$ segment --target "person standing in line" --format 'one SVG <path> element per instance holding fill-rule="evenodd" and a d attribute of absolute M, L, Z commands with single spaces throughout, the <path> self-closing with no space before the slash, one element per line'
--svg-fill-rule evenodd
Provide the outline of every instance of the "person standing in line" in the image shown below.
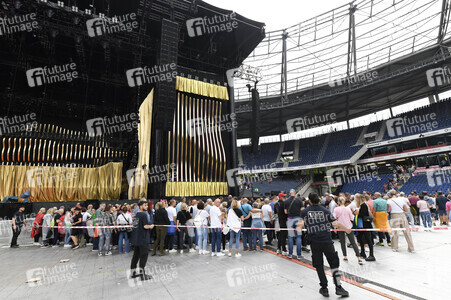
<path fill-rule="evenodd" d="M 102 225 L 102 218 L 105 211 L 106 204 L 104 203 L 100 203 L 99 207 L 100 208 L 95 211 L 95 225 Z M 97 231 L 97 237 L 94 237 L 93 240 L 93 251 L 98 251 L 99 247 L 99 239 L 98 232 L 101 230 L 96 228 L 95 231 L 96 233 Z"/>
<path fill-rule="evenodd" d="M 223 215 L 220 209 L 221 204 L 219 199 L 216 199 L 210 209 L 210 221 L 212 229 L 211 248 L 212 253 L 211 256 L 224 256 L 224 255 L 221 251 L 221 244 L 222 228 Z"/>
<path fill-rule="evenodd" d="M 300 219 L 301 210 L 303 208 L 301 199 L 295 198 L 296 193 L 294 189 L 290 189 L 290 197 L 285 201 L 284 205 L 285 213 L 288 217 L 287 222 L 287 228 L 296 228 L 297 224 Z M 298 260 L 302 259 L 302 233 L 296 231 L 290 230 L 288 233 L 288 239 L 289 253 L 288 258 L 292 258 L 294 242 L 295 237 L 296 241 L 297 258 Z"/>
<path fill-rule="evenodd" d="M 12 220 L 12 230 L 13 234 L 10 246 L 12 248 L 19 248 L 19 245 L 17 244 L 17 240 L 21 232 L 23 226 L 25 225 L 25 231 L 27 225 L 26 223 L 24 211 L 25 211 L 25 206 L 21 205 L 16 213 L 14 213 Z"/>
<path fill-rule="evenodd" d="M 119 229 L 118 246 L 118 252 L 121 253 L 129 253 L 130 251 L 130 230 L 126 228 L 121 228 L 123 229 Z M 121 226 L 128 226 L 133 225 L 133 221 L 131 215 L 127 213 L 128 211 L 127 207 L 123 205 L 122 209 L 122 213 L 117 216 L 117 225 Z"/>
<path fill-rule="evenodd" d="M 195 219 L 194 218 L 194 222 L 197 228 L 198 241 L 197 242 L 199 250 L 199 255 L 203 254 L 205 255 L 209 253 L 207 250 L 208 228 L 206 228 L 208 225 L 208 220 L 209 216 L 208 212 L 204 209 L 206 207 L 205 206 L 204 202 L 200 200 L 197 205 L 198 212 Z"/>
<path fill-rule="evenodd" d="M 428 203 L 424 200 L 424 196 L 422 195 L 420 195 L 416 205 L 419 211 L 420 216 L 422 220 L 423 225 L 425 229 L 426 230 L 430 230 L 432 226 L 431 215 Z"/>
<path fill-rule="evenodd" d="M 105 244 L 105 256 L 113 255 L 112 254 L 110 250 L 111 250 L 111 245 L 112 229 L 110 228 L 103 228 L 99 229 L 99 250 L 98 257 L 102 256 L 103 245 L 104 246 Z M 114 226 L 115 224 L 115 220 L 112 211 L 112 206 L 113 205 L 109 204 L 106 209 L 106 211 L 102 214 L 101 223 L 100 225 L 105 226 Z"/>
<path fill-rule="evenodd" d="M 76 207 L 75 207 L 73 219 L 72 226 L 81 226 L 82 220 L 81 210 L 78 206 Z M 77 249 L 79 248 L 79 244 L 78 235 L 80 234 L 81 230 L 82 229 L 77 228 L 73 228 L 71 234 L 71 238 L 74 244 L 72 247 L 72 249 Z"/>
<path fill-rule="evenodd" d="M 34 245 L 40 245 L 39 243 L 39 239 L 42 235 L 41 224 L 42 226 L 42 220 L 45 214 L 45 208 L 41 208 L 36 216 L 34 221 L 33 222 L 32 227 L 31 238 L 34 238 Z"/>
<path fill-rule="evenodd" d="M 264 221 L 263 212 L 262 214 L 262 209 L 259 209 L 259 206 L 257 202 L 253 203 L 253 209 L 251 210 L 252 220 L 252 232 L 252 239 L 251 250 L 256 251 L 257 251 L 257 236 L 258 236 L 259 242 L 259 249 L 258 251 L 263 251 L 263 234 L 262 229 L 254 229 L 257 228 L 265 228 Z"/>
<path fill-rule="evenodd" d="M 264 201 L 264 205 L 262 207 L 262 211 L 264 223 L 265 227 L 269 229 L 269 230 L 266 231 L 268 241 L 265 243 L 268 245 L 272 245 L 274 231 L 270 229 L 272 228 L 273 228 L 272 218 L 273 210 L 270 205 L 270 203 L 269 199 L 265 199 Z"/>
<path fill-rule="evenodd" d="M 334 248 L 333 242 L 331 236 L 331 225 L 348 234 L 351 234 L 351 229 L 347 228 L 335 219 L 328 210 L 321 205 L 321 201 L 319 197 L 316 193 L 310 193 L 308 198 L 309 198 L 311 205 L 300 212 L 300 219 L 297 223 L 297 231 L 301 232 L 305 224 L 308 238 L 311 243 L 312 259 L 312 265 L 316 268 L 317 274 L 320 280 L 320 288 L 319 293 L 325 297 L 329 297 L 328 282 L 324 270 L 323 254 L 329 263 L 334 283 L 336 287 L 336 294 L 347 298 L 349 294 L 341 285 L 341 273 L 338 268 L 339 268 L 340 261 L 337 253 Z"/>
<path fill-rule="evenodd" d="M 243 223 L 243 227 L 247 227 L 247 228 L 251 227 L 252 221 L 251 215 L 250 212 L 252 208 L 252 206 L 248 203 L 248 199 L 247 198 L 243 198 L 240 203 L 242 203 L 240 208 L 242 212 L 244 219 Z M 242 229 L 242 233 L 243 247 L 244 247 L 243 251 L 248 251 L 252 243 L 252 233 L 250 229 Z"/>
<path fill-rule="evenodd" d="M 440 220 L 440 225 L 448 225 L 449 221 L 449 219 L 446 212 L 446 204 L 448 201 L 448 199 L 444 196 L 442 191 L 439 191 L 438 193 L 438 197 L 436 198 L 437 212 L 438 216 Z"/>
<path fill-rule="evenodd" d="M 367 231 L 359 231 L 358 234 L 358 240 L 360 244 L 361 249 L 360 256 L 367 261 L 375 261 L 374 252 L 373 242 L 371 238 L 371 232 Z M 366 198 L 361 194 L 355 194 L 355 198 L 357 202 L 358 218 L 362 219 L 363 229 L 372 229 L 372 215 L 366 203 Z M 365 244 L 369 245 L 368 246 L 370 251 L 370 255 L 366 258 L 365 249 Z"/>
<path fill-rule="evenodd" d="M 63 209 L 59 209 L 58 211 L 57 209 L 53 217 L 53 223 L 55 227 L 53 229 L 53 235 L 54 237 L 53 242 L 53 246 L 51 247 L 55 248 L 58 247 L 59 243 L 60 235 L 58 230 L 59 224 L 61 221 L 61 215 L 62 215 L 64 211 Z"/>
<path fill-rule="evenodd" d="M 387 200 L 381 198 L 381 194 L 377 191 L 374 195 L 375 199 L 376 198 L 373 202 L 373 207 L 372 211 L 374 218 L 374 224 L 376 228 L 390 228 L 388 219 L 387 204 Z M 387 231 L 378 231 L 379 242 L 375 245 L 384 246 L 384 238 L 386 238 L 389 247 L 391 246 L 391 242 L 390 235 Z"/>
<path fill-rule="evenodd" d="M 188 211 L 188 207 L 185 202 L 181 204 L 181 209 L 177 214 L 177 224 L 176 231 L 178 235 L 178 249 L 179 253 L 183 253 L 183 247 L 185 239 L 187 239 L 188 240 L 189 250 L 190 253 L 195 251 L 192 247 L 192 233 L 190 236 L 189 231 L 193 228 L 182 227 L 187 225 L 191 225 L 193 224 L 189 222 L 191 218 L 190 214 Z"/>
<path fill-rule="evenodd" d="M 191 215 L 191 219 L 194 220 L 198 212 L 197 205 L 197 200 L 195 199 L 194 198 L 191 202 L 191 206 L 189 207 L 189 211 Z M 197 243 L 198 239 L 197 230 L 194 230 L 194 240 L 193 247 L 196 251 L 197 247 Z"/>
<path fill-rule="evenodd" d="M 416 225 L 420 225 L 420 217 L 419 210 L 417 204 L 417 203 L 419 200 L 415 192 L 411 192 L 409 197 L 408 198 L 409 203 L 410 201 L 411 207 L 411 212 L 413 212 L 414 224 Z"/>
<path fill-rule="evenodd" d="M 228 211 L 227 206 L 227 201 L 223 201 L 221 205 L 223 227 L 226 227 L 227 221 L 227 215 Z M 222 234 L 222 248 L 223 252 L 226 252 L 226 244 L 228 239 L 229 241 L 230 237 L 230 230 L 228 230 L 226 228 L 225 232 L 223 229 Z M 244 244 L 244 239 L 243 241 Z M 243 237 L 244 238 L 244 234 Z"/>
<path fill-rule="evenodd" d="M 229 249 L 228 256 L 231 257 L 232 255 L 233 244 L 235 243 L 235 248 L 236 252 L 235 257 L 241 257 L 241 254 L 238 252 L 239 248 L 240 235 L 241 227 L 241 223 L 244 219 L 243 214 L 239 207 L 237 199 L 233 199 L 231 204 L 231 208 L 228 213 L 227 220 L 227 226 L 230 227 L 230 234 Z"/>
<path fill-rule="evenodd" d="M 397 197 L 397 193 L 394 189 L 389 191 L 390 198 L 387 203 L 387 211 L 391 213 L 391 228 L 407 228 L 408 222 L 404 212 L 408 211 L 409 207 L 404 199 Z M 406 230 L 403 230 L 404 238 L 405 236 L 408 246 L 408 252 L 414 252 L 414 247 L 410 231 Z M 394 252 L 398 252 L 398 237 L 399 231 L 395 230 L 392 237 L 392 249 Z"/>
<path fill-rule="evenodd" d="M 42 246 L 40 247 L 49 247 L 49 243 L 53 232 L 51 226 L 51 221 L 53 217 L 54 208 L 49 208 L 43 218 L 42 227 Z"/>
<path fill-rule="evenodd" d="M 174 247 L 175 227 L 170 230 L 168 229 L 165 242 L 165 247 L 169 253 L 177 253 L 177 251 Z M 169 201 L 169 205 L 166 209 L 170 223 L 170 225 L 175 225 L 177 221 L 177 212 L 175 208 L 176 204 L 176 202 L 173 198 Z"/>
<path fill-rule="evenodd" d="M 400 192 L 398 196 L 398 200 L 399 199 L 404 202 L 405 202 L 408 208 L 408 210 L 404 212 L 408 221 L 409 227 L 412 226 L 412 227 L 415 225 L 413 216 L 411 212 L 411 205 L 409 201 L 405 196 L 405 194 L 404 192 Z"/>
<path fill-rule="evenodd" d="M 334 213 L 332 215 L 337 219 L 339 223 L 343 224 L 344 227 L 351 229 L 352 227 L 352 221 L 354 217 L 350 208 L 344 206 L 345 200 L 343 197 L 338 197 L 338 204 L 339 206 L 334 209 Z M 347 236 L 352 246 L 356 256 L 360 265 L 364 264 L 363 263 L 362 259 L 359 253 L 358 247 L 355 240 L 355 236 L 352 232 L 348 234 L 344 231 L 338 231 L 338 235 L 344 260 L 348 262 L 347 253 L 346 240 L 346 236 Z"/>
<path fill-rule="evenodd" d="M 155 217 L 154 219 L 156 228 L 156 238 L 153 249 L 152 256 L 155 256 L 156 254 L 157 249 L 159 248 L 160 252 L 159 251 L 159 256 L 161 256 L 165 255 L 164 250 L 164 242 L 167 231 L 167 227 L 163 225 L 170 225 L 170 221 L 168 217 L 168 214 L 165 208 L 164 202 L 161 202 L 161 201 L 156 204 Z"/>
<path fill-rule="evenodd" d="M 288 233 L 287 229 L 286 231 L 287 225 L 287 215 L 285 212 L 285 204 L 284 202 L 286 198 L 286 194 L 282 193 L 279 193 L 278 198 L 279 199 L 275 206 L 278 215 L 279 225 L 281 230 L 279 232 L 278 242 L 277 249 L 277 253 L 285 256 L 288 255 L 286 244 Z"/>
<path fill-rule="evenodd" d="M 150 236 L 150 231 L 154 226 L 153 224 L 149 224 L 146 212 L 147 212 L 148 206 L 147 200 L 143 199 L 138 202 L 139 211 L 136 213 L 134 222 L 134 232 L 132 236 L 132 243 L 134 246 L 134 251 L 130 266 L 131 272 L 131 278 L 135 278 L 139 277 L 143 281 L 152 279 L 152 276 L 147 274 L 145 268 L 147 262 L 149 250 Z M 139 269 L 137 270 L 138 261 L 139 263 Z"/>

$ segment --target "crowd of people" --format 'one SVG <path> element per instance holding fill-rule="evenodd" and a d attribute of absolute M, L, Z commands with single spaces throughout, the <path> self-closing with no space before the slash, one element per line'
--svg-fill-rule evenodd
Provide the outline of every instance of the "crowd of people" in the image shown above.
<path fill-rule="evenodd" d="M 288 195 L 282 192 L 267 199 L 252 199 L 232 197 L 202 200 L 184 198 L 158 201 L 155 206 L 152 201 L 144 200 L 134 204 L 113 204 L 101 203 L 96 210 L 91 204 L 83 208 L 80 203 L 71 208 L 55 207 L 47 209 L 41 208 L 33 221 L 31 233 L 34 243 L 44 248 L 61 246 L 76 249 L 89 246 L 100 256 L 112 255 L 112 249 L 122 254 L 134 250 L 132 269 L 140 262 L 140 268 L 145 265 L 149 251 L 154 255 L 165 255 L 188 252 L 196 252 L 201 255 L 241 257 L 240 251 L 263 251 L 264 245 L 275 247 L 277 253 L 290 258 L 303 259 L 302 253 L 312 251 L 313 264 L 317 270 L 323 287 L 325 283 L 322 274 L 323 255 L 333 256 L 330 247 L 321 244 L 334 238 L 339 240 L 344 261 L 348 261 L 347 248 L 352 248 L 359 264 L 375 261 L 375 246 L 385 246 L 385 242 L 397 253 L 399 232 L 389 228 L 408 228 L 422 223 L 426 230 L 439 221 L 441 225 L 448 225 L 451 208 L 451 195 L 446 196 L 441 192 L 430 194 L 424 192 L 419 195 L 414 190 L 408 198 L 402 191 L 390 190 L 386 194 L 365 192 L 352 195 L 346 192 L 335 195 L 327 193 L 322 197 L 312 194 L 307 198 L 299 196 L 293 188 Z M 22 206 L 13 218 L 13 236 L 10 247 L 17 248 L 17 238 L 26 222 Z M 408 252 L 415 252 L 411 231 L 403 229 L 403 233 L 408 245 Z M 332 227 L 314 228 L 312 220 L 323 226 L 322 222 L 338 227 L 340 231 L 331 231 Z M 351 230 L 379 228 L 379 232 Z M 147 275 L 134 272 L 134 277 L 140 276 L 145 279 Z M 317 210 L 314 215 L 309 211 L 313 208 Z M 211 245 L 209 252 L 207 244 Z M 315 241 L 319 244 L 314 247 Z"/>

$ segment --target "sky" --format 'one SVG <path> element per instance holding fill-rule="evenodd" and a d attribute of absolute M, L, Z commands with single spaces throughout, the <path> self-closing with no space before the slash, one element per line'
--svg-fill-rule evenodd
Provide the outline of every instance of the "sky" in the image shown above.
<path fill-rule="evenodd" d="M 239 14 L 256 21 L 262 22 L 266 24 L 266 32 L 282 29 L 309 19 L 345 5 L 349 5 L 351 1 L 347 0 L 322 0 L 318 1 L 296 0 L 281 0 L 277 1 L 271 0 L 203 0 L 206 2 L 221 8 L 234 11 Z M 389 109 L 356 119 L 350 121 L 352 127 L 361 126 L 370 122 L 390 118 Z M 429 99 L 422 99 L 401 106 L 393 107 L 393 112 L 395 115 L 429 104 Z M 321 127 L 306 131 L 302 131 L 299 136 L 287 135 L 282 136 L 282 140 L 297 138 L 301 136 L 306 136 L 321 132 L 325 130 L 330 130 L 330 126 L 326 128 Z M 281 136 L 260 137 L 260 143 L 271 142 L 275 142 L 280 140 Z M 334 128 L 342 129 L 346 126 L 345 122 L 334 124 Z M 248 144 L 250 139 L 242 139 L 238 141 L 238 146 Z M 451 96 L 451 91 L 438 96 L 442 99 Z"/>

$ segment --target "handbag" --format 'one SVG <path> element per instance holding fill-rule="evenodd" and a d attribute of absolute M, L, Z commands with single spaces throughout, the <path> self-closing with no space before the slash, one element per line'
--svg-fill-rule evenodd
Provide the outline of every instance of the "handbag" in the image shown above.
<path fill-rule="evenodd" d="M 122 227 L 117 229 L 119 230 L 117 231 L 124 232 L 132 232 L 133 228 L 131 227 Z M 125 218 L 124 214 L 120 214 L 118 218 L 119 218 L 121 215 L 126 222 L 128 226 L 129 224 L 130 226 L 130 222 L 126 219 L 128 218 Z"/>
<path fill-rule="evenodd" d="M 167 234 L 168 235 L 173 235 L 175 234 L 175 230 L 176 230 L 175 226 L 172 226 L 168 227 Z M 174 221 L 170 221 L 170 223 L 171 225 L 175 225 Z"/>

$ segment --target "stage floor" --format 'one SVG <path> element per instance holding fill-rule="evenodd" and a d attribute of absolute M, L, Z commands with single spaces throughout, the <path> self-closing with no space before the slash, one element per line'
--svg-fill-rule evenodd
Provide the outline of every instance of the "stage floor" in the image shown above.
<path fill-rule="evenodd" d="M 319 288 L 316 272 L 310 268 L 310 255 L 304 252 L 305 259 L 301 262 L 276 255 L 269 248 L 263 252 L 241 252 L 243 257 L 212 257 L 208 255 L 201 256 L 196 253 L 172 254 L 162 257 L 150 256 L 147 265 L 154 276 L 154 280 L 142 282 L 127 279 L 132 253 L 120 255 L 113 249 L 113 256 L 98 257 L 96 252 L 91 252 L 92 246 L 76 250 L 61 247 L 42 249 L 38 246 L 32 246 L 29 234 L 23 231 L 19 240 L 20 249 L 9 249 L 9 232 L 6 224 L 2 224 L 0 235 L 0 258 L 1 262 L 0 275 L 2 282 L 0 289 L 0 299 L 128 299 L 139 297 L 151 297 L 155 299 L 324 299 L 318 292 Z M 389 247 L 376 246 L 375 256 L 378 261 L 359 266 L 353 252 L 348 250 L 349 262 L 343 262 L 339 243 L 335 241 L 335 248 L 339 252 L 341 268 L 344 272 L 363 277 L 356 281 L 348 280 L 342 284 L 350 293 L 350 299 L 435 299 L 446 295 L 446 283 L 451 280 L 451 276 L 448 271 L 451 266 L 446 254 L 451 252 L 451 231 L 440 232 L 417 232 L 412 234 L 417 253 L 408 253 L 404 237 L 400 238 L 400 252 L 394 254 Z M 328 276 L 331 299 L 337 298 L 332 283 L 332 278 Z M 42 281 L 27 283 L 28 279 L 42 277 Z M 66 259 L 70 261 L 63 263 L 59 262 Z"/>

